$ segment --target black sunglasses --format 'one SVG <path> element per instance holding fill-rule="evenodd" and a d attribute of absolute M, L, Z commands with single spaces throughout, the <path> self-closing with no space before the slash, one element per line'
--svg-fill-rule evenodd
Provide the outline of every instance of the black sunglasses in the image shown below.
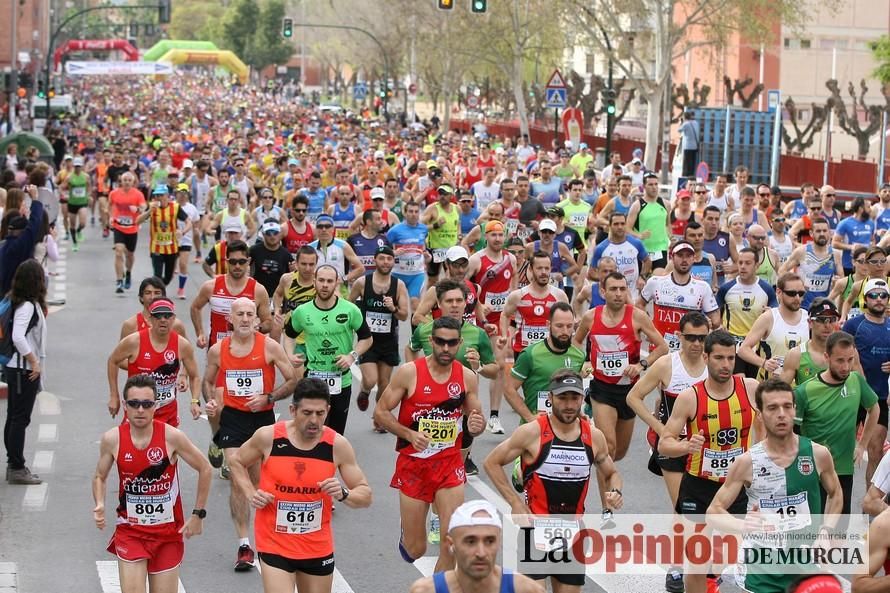
<path fill-rule="evenodd" d="M 890 295 L 886 292 L 870 292 L 866 293 L 866 297 L 870 299 L 879 299 L 886 300 Z"/>
<path fill-rule="evenodd" d="M 128 408 L 135 409 L 139 409 L 140 407 L 147 410 L 153 408 L 156 404 L 156 400 L 126 400 L 126 404 Z"/>
<path fill-rule="evenodd" d="M 297 209 L 292 210 L 296 213 L 306 213 L 308 209 L 304 208 L 300 208 L 298 209 Z"/>
<path fill-rule="evenodd" d="M 227 261 L 229 265 L 245 265 L 250 261 L 246 258 L 228 258 Z"/>
<path fill-rule="evenodd" d="M 433 343 L 439 346 L 456 347 L 460 344 L 461 340 L 460 338 L 449 339 L 445 339 L 437 336 L 431 336 Z"/>
<path fill-rule="evenodd" d="M 788 290 L 782 290 L 783 294 L 793 297 L 801 297 L 805 296 L 806 292 L 806 291 L 802 290 L 798 291 Z"/>
<path fill-rule="evenodd" d="M 683 333 L 682 337 L 691 342 L 704 342 L 708 334 L 687 334 Z"/>
<path fill-rule="evenodd" d="M 161 313 L 153 313 L 152 312 L 151 317 L 159 319 L 169 319 L 174 317 L 174 313 L 163 312 Z"/>

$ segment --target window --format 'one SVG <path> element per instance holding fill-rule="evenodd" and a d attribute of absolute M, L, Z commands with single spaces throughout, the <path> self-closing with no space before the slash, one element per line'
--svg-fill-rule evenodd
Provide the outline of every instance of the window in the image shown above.
<path fill-rule="evenodd" d="M 785 49 L 791 49 L 792 47 L 792 39 L 788 38 L 784 38 L 784 40 L 783 45 Z"/>
<path fill-rule="evenodd" d="M 589 52 L 586 56 L 586 73 L 593 73 L 595 70 L 595 61 L 596 63 L 595 55 Z"/>
<path fill-rule="evenodd" d="M 803 49 L 811 49 L 812 44 L 811 40 L 807 39 L 801 39 L 800 42 L 800 48 Z"/>
<path fill-rule="evenodd" d="M 797 117 L 796 118 L 797 122 L 802 123 L 807 123 L 811 119 L 810 110 L 808 109 L 798 109 L 796 113 Z"/>
<path fill-rule="evenodd" d="M 824 38 L 819 40 L 819 49 L 846 49 L 848 44 L 846 39 L 840 39 Z"/>

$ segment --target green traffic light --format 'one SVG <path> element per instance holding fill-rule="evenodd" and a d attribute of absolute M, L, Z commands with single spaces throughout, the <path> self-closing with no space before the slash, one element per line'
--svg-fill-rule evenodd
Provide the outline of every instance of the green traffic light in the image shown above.
<path fill-rule="evenodd" d="M 487 12 L 487 0 L 471 0 L 471 12 L 479 14 Z"/>
<path fill-rule="evenodd" d="M 608 105 L 606 110 L 608 115 L 615 115 L 616 113 L 616 109 L 615 105 Z"/>

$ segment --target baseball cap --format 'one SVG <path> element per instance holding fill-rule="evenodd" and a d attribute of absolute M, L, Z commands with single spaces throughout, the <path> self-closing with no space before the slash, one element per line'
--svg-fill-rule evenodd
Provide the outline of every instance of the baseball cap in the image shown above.
<path fill-rule="evenodd" d="M 444 183 L 437 188 L 437 192 L 441 195 L 453 195 L 455 192 L 454 188 L 450 184 Z"/>
<path fill-rule="evenodd" d="M 222 225 L 222 233 L 236 232 L 242 235 L 243 231 L 242 223 L 236 218 L 228 218 Z"/>
<path fill-rule="evenodd" d="M 565 212 L 563 208 L 557 206 L 553 206 L 548 209 L 546 213 L 550 216 L 563 217 L 565 216 Z"/>
<path fill-rule="evenodd" d="M 538 230 L 539 231 L 549 230 L 555 233 L 557 229 L 556 225 L 554 221 L 550 219 L 544 219 L 539 223 Z"/>
<path fill-rule="evenodd" d="M 469 260 L 469 255 L 465 248 L 458 246 L 452 246 L 447 250 L 446 255 L 446 261 L 453 262 L 458 261 L 462 259 Z"/>
<path fill-rule="evenodd" d="M 677 254 L 683 251 L 695 251 L 694 247 L 688 242 L 684 241 L 680 241 L 671 248 L 670 253 L 672 256 Z"/>
<path fill-rule="evenodd" d="M 839 318 L 840 314 L 834 302 L 826 298 L 815 299 L 810 306 L 808 312 L 810 319 L 817 317 L 834 316 Z"/>
<path fill-rule="evenodd" d="M 381 159 L 385 158 L 385 152 L 381 150 L 377 150 L 374 154 L 374 159 Z"/>
<path fill-rule="evenodd" d="M 395 257 L 394 251 L 392 247 L 388 245 L 380 245 L 375 251 L 374 255 L 384 254 Z"/>
<path fill-rule="evenodd" d="M 165 297 L 158 297 L 148 307 L 149 312 L 151 315 L 163 313 L 175 313 L 175 308 L 172 301 Z"/>
<path fill-rule="evenodd" d="M 485 228 L 485 233 L 494 232 L 504 232 L 504 226 L 501 222 L 497 221 L 490 221 L 486 223 Z"/>
<path fill-rule="evenodd" d="M 263 234 L 270 233 L 280 233 L 281 227 L 279 223 L 273 220 L 268 220 L 263 223 L 261 229 Z"/>
<path fill-rule="evenodd" d="M 579 150 L 587 149 L 588 148 L 588 144 L 584 142 L 581 142 L 579 145 Z"/>
<path fill-rule="evenodd" d="M 152 191 L 152 195 L 169 195 L 169 187 L 165 184 L 157 184 Z"/>
<path fill-rule="evenodd" d="M 12 231 L 15 230 L 24 230 L 28 225 L 28 220 L 24 215 L 18 214 L 11 217 L 8 222 L 8 230 Z"/>
<path fill-rule="evenodd" d="M 317 217 L 316 222 L 316 226 L 321 223 L 325 223 L 329 224 L 333 226 L 334 224 L 334 220 L 331 216 L 326 214 L 322 214 Z"/>
<path fill-rule="evenodd" d="M 300 163 L 298 159 L 294 158 L 289 158 L 287 162 L 288 167 L 289 166 L 299 166 Z"/>
<path fill-rule="evenodd" d="M 677 192 L 676 197 L 678 199 L 684 198 L 691 199 L 691 195 L 688 189 L 682 189 L 681 190 Z"/>
<path fill-rule="evenodd" d="M 370 190 L 370 197 L 372 200 L 379 199 L 385 199 L 385 192 L 383 188 L 375 187 Z"/>
<path fill-rule="evenodd" d="M 866 282 L 865 287 L 863 291 L 864 294 L 877 290 L 890 294 L 890 290 L 888 290 L 888 286 L 886 281 L 881 279 L 871 279 Z"/>
<path fill-rule="evenodd" d="M 490 526 L 501 528 L 502 524 L 496 508 L 489 502 L 485 500 L 472 500 L 464 502 L 453 511 L 449 524 L 449 533 L 455 529 L 463 527 L 482 526 Z"/>
<path fill-rule="evenodd" d="M 422 149 L 422 152 L 431 154 L 434 152 L 434 148 L 432 144 L 425 144 Z"/>
<path fill-rule="evenodd" d="M 190 192 L 190 189 L 187 183 L 180 183 L 176 186 L 175 190 L 177 191 Z"/>
<path fill-rule="evenodd" d="M 83 166 L 84 164 L 83 159 L 79 157 L 73 159 L 73 166 L 77 167 L 79 166 Z"/>
<path fill-rule="evenodd" d="M 840 593 L 844 590 L 837 578 L 829 574 L 819 574 L 803 578 L 793 589 L 789 589 L 789 593 Z"/>
<path fill-rule="evenodd" d="M 194 164 L 192 160 L 190 159 L 185 159 L 182 164 L 182 168 L 193 168 Z"/>
<path fill-rule="evenodd" d="M 566 375 L 552 381 L 549 386 L 549 391 L 554 395 L 558 395 L 566 393 L 577 393 L 583 395 L 584 393 L 583 382 L 579 376 Z"/>

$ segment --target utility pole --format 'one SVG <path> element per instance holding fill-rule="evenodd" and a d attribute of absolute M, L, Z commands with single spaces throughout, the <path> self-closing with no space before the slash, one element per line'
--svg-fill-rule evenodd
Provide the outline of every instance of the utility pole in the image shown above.
<path fill-rule="evenodd" d="M 18 28 L 18 18 L 19 4 L 17 0 L 11 0 L 11 59 L 10 87 L 8 90 L 8 117 L 7 134 L 11 134 L 15 128 L 16 122 L 16 114 L 18 83 L 18 61 L 17 57 L 18 49 L 17 42 Z"/>

